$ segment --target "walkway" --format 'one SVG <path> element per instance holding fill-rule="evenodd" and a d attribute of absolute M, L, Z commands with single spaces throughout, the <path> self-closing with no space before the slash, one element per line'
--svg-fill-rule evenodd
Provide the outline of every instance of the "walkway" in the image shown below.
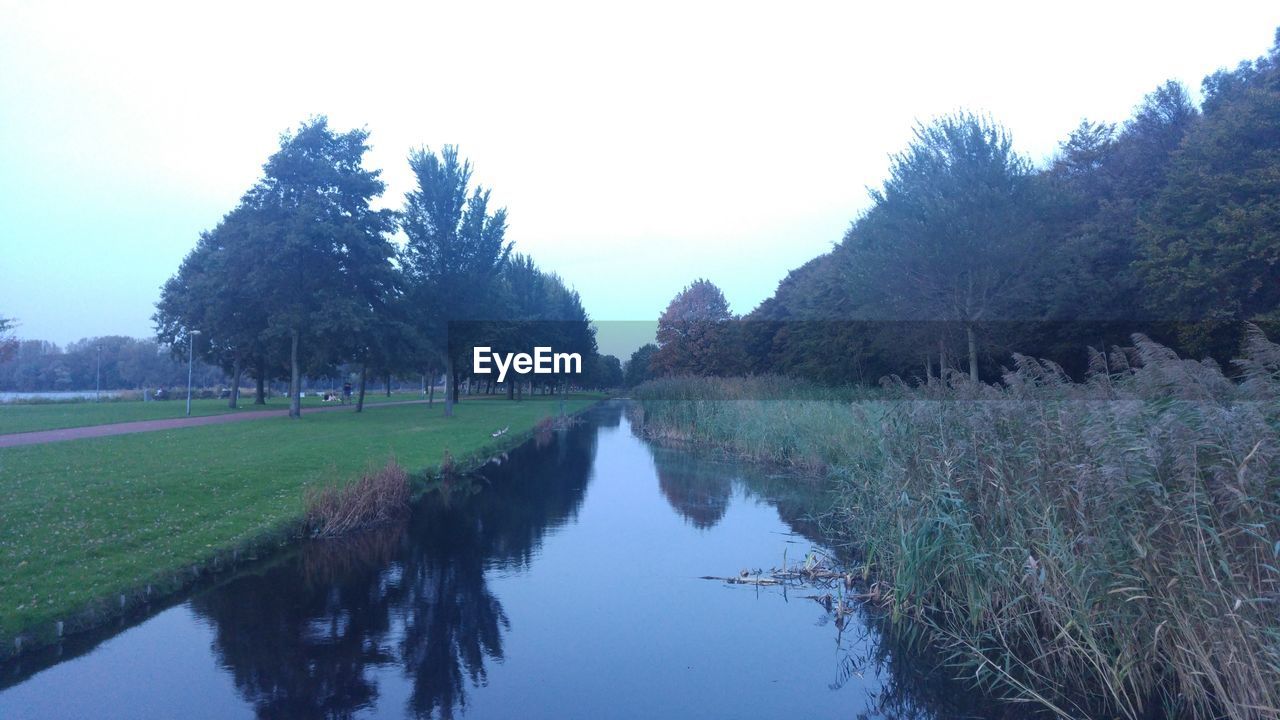
<path fill-rule="evenodd" d="M 288 416 L 288 409 L 276 410 L 262 410 L 249 412 L 155 420 L 139 421 L 8 434 L 0 434 L 0 448 L 49 443 L 71 440 L 167 430 Z M 391 406 L 425 404 L 424 400 L 366 403 L 365 409 Z M 338 405 L 333 407 L 304 408 L 303 415 L 342 410 L 354 411 L 354 407 Z"/>

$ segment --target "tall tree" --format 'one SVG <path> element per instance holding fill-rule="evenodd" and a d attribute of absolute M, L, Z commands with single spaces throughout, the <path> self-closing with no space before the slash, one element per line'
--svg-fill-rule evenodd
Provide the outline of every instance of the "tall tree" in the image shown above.
<path fill-rule="evenodd" d="M 244 202 L 253 212 L 252 234 L 265 254 L 247 277 L 249 290 L 267 310 L 266 336 L 289 342 L 290 417 L 300 417 L 301 380 L 304 361 L 322 363 L 339 357 L 348 335 L 370 321 L 372 313 L 370 299 L 395 253 L 387 235 L 394 227 L 394 212 L 372 209 L 371 202 L 385 190 L 378 171 L 362 167 L 369 132 L 359 129 L 340 134 L 330 129 L 326 118 L 318 117 L 303 124 L 298 131 L 283 135 L 280 149 L 266 163 L 262 180 L 247 194 Z M 311 344 L 308 358 L 303 356 L 305 342 Z"/>
<path fill-rule="evenodd" d="M 1143 256 L 1138 266 L 1145 279 L 1147 305 L 1162 318 L 1178 321 L 1181 339 L 1189 350 L 1233 358 L 1242 338 L 1240 320 L 1280 328 L 1280 70 L 1280 42 L 1269 55 L 1230 72 L 1218 73 L 1205 81 L 1206 111 L 1173 154 L 1167 180 L 1142 227 Z"/>
<path fill-rule="evenodd" d="M 445 416 L 452 416 L 457 391 L 458 367 L 469 346 L 463 322 L 483 320 L 490 314 L 499 275 L 511 248 L 505 239 L 506 210 L 488 211 L 490 192 L 482 187 L 470 188 L 472 171 L 470 162 L 460 159 L 456 146 L 446 145 L 439 154 L 425 148 L 412 152 L 409 161 L 418 186 L 408 194 L 401 224 L 408 240 L 401 257 L 415 310 L 415 324 L 442 350 L 446 381 Z"/>
<path fill-rule="evenodd" d="M 1026 309 L 1034 283 L 1032 275 L 1044 247 L 1034 230 L 1036 216 L 1030 163 L 1015 152 L 1006 129 L 985 118 L 961 113 L 918 128 L 910 148 L 893 158 L 890 175 L 882 190 L 872 192 L 874 206 L 850 233 L 859 255 L 852 280 L 876 291 L 874 305 L 891 320 L 942 321 L 944 328 L 956 327 L 963 333 L 971 379 L 978 380 L 978 325 L 1013 318 Z"/>

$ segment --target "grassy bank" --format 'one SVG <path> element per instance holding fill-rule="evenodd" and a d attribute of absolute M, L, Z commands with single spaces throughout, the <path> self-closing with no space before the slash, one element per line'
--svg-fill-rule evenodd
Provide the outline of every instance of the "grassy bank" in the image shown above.
<path fill-rule="evenodd" d="M 887 387 L 881 400 L 866 400 L 771 379 L 659 381 L 638 390 L 645 427 L 655 435 L 721 444 L 760 459 L 827 470 L 838 500 L 826 524 L 845 541 L 895 618 L 909 617 L 957 662 L 957 671 L 1008 694 L 1035 701 L 1068 716 L 1263 718 L 1280 714 L 1280 397 L 1280 347 L 1254 336 L 1237 378 L 1230 380 L 1215 366 L 1181 360 L 1141 338 L 1133 352 L 1095 359 L 1095 372 L 1086 383 L 1069 383 L 1053 368 L 1026 360 L 998 386 L 978 385 L 956 376 L 948 387 Z"/>
<path fill-rule="evenodd" d="M 392 456 L 410 472 L 433 470 L 447 451 L 460 462 L 500 443 L 507 445 L 528 434 L 539 419 L 558 413 L 559 399 L 536 397 L 521 402 L 463 401 L 453 419 L 442 418 L 440 405 L 384 406 L 359 415 L 347 412 L 306 414 L 300 422 L 278 417 L 261 421 L 0 449 L 0 504 L 5 510 L 0 532 L 0 655 L 14 650 L 13 638 L 22 633 L 35 642 L 48 639 L 61 620 L 67 633 L 146 598 L 148 585 L 157 593 L 189 583 L 191 574 L 266 544 L 288 541 L 296 532 L 303 515 L 305 490 L 314 484 L 353 479 L 372 462 L 380 464 Z M 572 413 L 596 402 L 596 396 L 571 397 L 565 409 Z M 490 433 L 508 425 L 511 431 L 496 441 Z"/>
<path fill-rule="evenodd" d="M 27 432 L 148 420 L 169 419 L 186 417 L 186 404 L 185 397 L 166 401 L 145 402 L 138 400 L 118 400 L 35 403 L 0 404 L 0 434 Z M 254 405 L 251 395 L 242 398 L 238 409 L 227 408 L 227 400 L 211 399 L 192 399 L 192 416 L 202 416 L 253 412 L 263 410 L 288 410 L 287 398 L 277 397 L 269 399 L 265 405 Z M 387 397 L 380 393 L 366 395 L 366 405 L 392 401 L 407 401 L 421 399 L 419 393 L 400 393 Z M 304 408 L 332 407 L 335 403 L 324 403 L 318 396 L 309 396 L 303 399 Z"/>

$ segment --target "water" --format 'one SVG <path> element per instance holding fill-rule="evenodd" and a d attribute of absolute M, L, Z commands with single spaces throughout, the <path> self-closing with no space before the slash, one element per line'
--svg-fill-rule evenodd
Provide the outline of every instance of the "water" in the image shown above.
<path fill-rule="evenodd" d="M 122 391 L 100 391 L 89 390 L 85 391 L 55 391 L 33 392 L 0 392 L 0 404 L 19 402 L 61 402 L 98 399 L 96 398 L 109 399 L 124 395 Z"/>
<path fill-rule="evenodd" d="M 633 435 L 618 403 L 538 447 L 526 447 L 476 481 L 456 483 L 448 494 L 424 499 L 406 523 L 339 542 L 316 543 L 237 573 L 120 628 L 66 641 L 64 647 L 0 667 L 0 718 L 288 718 L 333 717 L 604 718 L 959 717 L 982 702 L 939 680 L 932 666 L 880 637 L 863 615 L 840 631 L 807 590 L 732 586 L 699 578 L 779 565 L 785 551 L 793 562 L 815 547 L 800 481 L 645 443 Z"/>

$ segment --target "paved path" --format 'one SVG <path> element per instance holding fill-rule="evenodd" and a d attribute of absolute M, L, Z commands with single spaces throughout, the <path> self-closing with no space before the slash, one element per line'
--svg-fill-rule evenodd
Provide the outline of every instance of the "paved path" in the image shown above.
<path fill-rule="evenodd" d="M 265 410 L 192 417 L 139 421 L 8 434 L 0 434 L 0 448 L 56 442 L 79 439 L 100 437 L 202 426 L 287 416 L 288 409 L 276 410 Z M 364 409 L 403 405 L 426 404 L 425 400 L 367 403 Z M 329 412 L 343 410 L 353 411 L 354 407 L 338 405 L 329 407 L 303 408 L 304 415 L 319 412 Z"/>

